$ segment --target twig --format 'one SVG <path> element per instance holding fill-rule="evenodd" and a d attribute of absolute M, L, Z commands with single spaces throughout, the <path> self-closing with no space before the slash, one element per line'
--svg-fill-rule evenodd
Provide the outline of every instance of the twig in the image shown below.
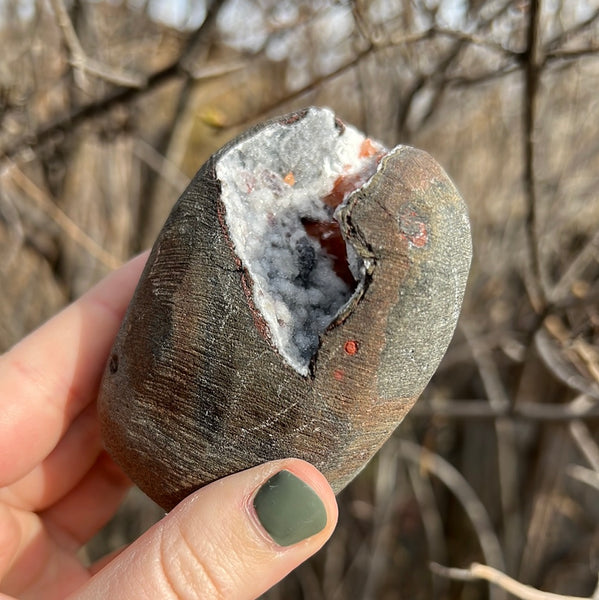
<path fill-rule="evenodd" d="M 434 26 L 431 31 L 439 35 L 454 38 L 481 47 L 485 47 L 512 58 L 516 58 L 520 55 L 518 52 L 511 50 L 501 44 L 477 35 L 476 34 Z"/>
<path fill-rule="evenodd" d="M 508 419 L 500 417 L 495 422 L 497 449 L 498 472 L 500 495 L 504 527 L 504 542 L 509 556 L 516 559 L 520 545 L 522 526 L 517 509 L 518 503 L 518 462 L 516 436 L 513 422 Z M 472 356 L 484 386 L 490 406 L 497 411 L 505 411 L 510 409 L 512 403 L 503 383 L 501 376 L 487 346 L 481 343 L 466 322 L 461 321 L 461 330 L 471 348 Z"/>
<path fill-rule="evenodd" d="M 89 73 L 111 83 L 124 87 L 140 88 L 146 84 L 146 78 L 138 74 L 129 73 L 122 70 L 113 68 L 99 62 L 87 56 L 78 38 L 63 0 L 50 0 L 51 5 L 56 18 L 57 23 L 62 33 L 71 56 L 70 60 L 71 64 L 76 71 L 80 73 Z"/>
<path fill-rule="evenodd" d="M 569 351 L 566 341 L 557 338 L 554 331 L 550 334 L 548 326 L 557 321 L 556 315 L 550 315 L 545 321 L 545 327 L 539 328 L 534 336 L 534 342 L 540 356 L 553 375 L 573 390 L 599 400 L 599 385 L 576 367 L 580 361 L 578 356 Z"/>
<path fill-rule="evenodd" d="M 579 297 L 572 295 L 563 297 L 562 299 L 554 303 L 553 307 L 560 310 L 567 309 L 575 309 L 593 306 L 599 303 L 599 286 L 595 286 L 593 290 L 587 293 L 583 297 Z"/>
<path fill-rule="evenodd" d="M 599 490 L 599 473 L 591 469 L 586 468 L 579 465 L 569 465 L 566 469 L 566 473 L 571 477 L 592 487 Z"/>
<path fill-rule="evenodd" d="M 570 49 L 572 50 L 561 49 L 555 50 L 547 53 L 545 57 L 545 62 L 560 60 L 572 60 L 587 56 L 599 54 L 599 46 L 590 46 L 586 48 Z"/>
<path fill-rule="evenodd" d="M 487 563 L 495 565 L 500 569 L 506 568 L 500 543 L 493 529 L 491 521 L 484 506 L 463 476 L 448 462 L 440 456 L 426 449 L 406 440 L 401 440 L 399 449 L 403 457 L 415 463 L 424 471 L 432 473 L 448 487 L 462 506 L 472 525 L 477 534 L 482 552 Z"/>
<path fill-rule="evenodd" d="M 36 131 L 22 135 L 0 150 L 0 162 L 5 158 L 10 159 L 34 144 L 38 150 L 44 145 L 58 138 L 66 131 L 72 132 L 78 127 L 93 118 L 105 114 L 115 106 L 132 102 L 174 80 L 191 78 L 189 72 L 184 66 L 188 61 L 203 33 L 213 25 L 224 0 L 214 0 L 210 5 L 205 19 L 201 26 L 189 35 L 187 42 L 179 57 L 168 65 L 148 76 L 143 86 L 137 88 L 133 87 L 120 88 L 110 92 L 99 99 L 77 108 L 39 127 Z"/>
<path fill-rule="evenodd" d="M 86 233 L 65 213 L 50 199 L 48 195 L 24 174 L 15 164 L 11 163 L 7 174 L 11 182 L 19 188 L 36 203 L 38 207 L 56 223 L 74 242 L 78 244 L 101 263 L 111 270 L 120 266 L 123 262 L 104 249 Z"/>
<path fill-rule="evenodd" d="M 374 512 L 372 526 L 372 539 L 369 550 L 368 569 L 366 574 L 361 596 L 364 600 L 369 600 L 377 597 L 377 586 L 380 582 L 381 576 L 385 568 L 386 558 L 389 554 L 390 538 L 389 524 L 391 520 L 393 511 L 396 505 L 398 490 L 396 482 L 399 456 L 392 444 L 382 448 L 379 457 L 375 475 L 374 496 Z"/>
<path fill-rule="evenodd" d="M 137 99 L 144 94 L 154 91 L 161 86 L 184 75 L 179 68 L 178 60 L 148 77 L 146 85 L 140 88 L 121 88 L 108 94 L 97 100 L 81 106 L 68 113 L 57 118 L 39 127 L 35 132 L 22 135 L 0 150 L 0 160 L 10 159 L 29 147 L 34 146 L 38 149 L 54 139 L 60 138 L 63 132 L 72 132 L 84 123 L 96 117 L 106 113 L 119 104 L 125 104 Z"/>
<path fill-rule="evenodd" d="M 476 336 L 470 325 L 464 321 L 460 321 L 460 328 L 471 350 L 471 354 L 483 383 L 490 404 L 494 410 L 499 412 L 508 410 L 511 404 L 510 398 L 503 384 L 497 367 L 489 355 L 489 350 L 486 344 L 481 343 L 480 339 Z"/>
<path fill-rule="evenodd" d="M 551 291 L 550 298 L 553 303 L 558 303 L 564 300 L 567 296 L 573 283 L 590 263 L 599 256 L 599 229 L 588 242 L 576 257 L 570 264 L 560 279 Z"/>
<path fill-rule="evenodd" d="M 515 63 L 508 62 L 502 66 L 480 74 L 471 76 L 466 76 L 460 75 L 453 77 L 447 77 L 446 82 L 450 87 L 457 88 L 467 87 L 478 84 L 490 82 L 510 75 L 518 71 L 520 67 Z"/>
<path fill-rule="evenodd" d="M 556 36 L 546 44 L 546 49 L 548 53 L 550 53 L 561 46 L 574 36 L 580 33 L 586 29 L 599 19 L 599 7 L 586 19 L 578 23 L 570 29 L 561 33 Z"/>
<path fill-rule="evenodd" d="M 447 554 L 447 549 L 443 533 L 444 533 L 443 520 L 436 501 L 431 480 L 420 476 L 417 465 L 408 465 L 407 471 L 414 495 L 419 505 L 424 530 L 427 541 L 430 557 L 437 562 L 445 562 Z M 445 597 L 438 583 L 433 580 L 433 598 Z"/>
<path fill-rule="evenodd" d="M 579 420 L 577 420 L 570 423 L 569 430 L 570 434 L 578 447 L 587 460 L 590 466 L 599 474 L 599 447 L 593 438 L 586 424 Z"/>
<path fill-rule="evenodd" d="M 323 76 L 318 77 L 303 87 L 272 102 L 261 106 L 258 112 L 250 116 L 246 116 L 243 120 L 227 123 L 227 128 L 236 128 L 246 124 L 248 121 L 258 119 L 263 116 L 272 111 L 319 88 L 323 83 L 339 77 L 352 68 L 358 65 L 360 61 L 375 50 L 374 45 L 370 45 L 359 52 L 350 60 L 333 71 Z"/>
<path fill-rule="evenodd" d="M 157 173 L 179 193 L 183 192 L 189 183 L 190 179 L 171 161 L 162 155 L 143 139 L 138 138 L 134 146 L 134 154 L 141 160 Z"/>
<path fill-rule="evenodd" d="M 8 272 L 19 255 L 19 251 L 25 238 L 25 232 L 22 221 L 11 194 L 6 190 L 7 193 L 0 194 L 0 220 L 4 219 L 8 226 L 8 236 L 11 242 L 8 246 L 8 250 L 3 259 L 3 264 L 0 268 L 0 272 L 4 271 Z"/>
<path fill-rule="evenodd" d="M 387 42 L 376 44 L 371 42 L 367 46 L 357 53 L 348 61 L 333 71 L 325 75 L 316 78 L 301 88 L 276 100 L 272 103 L 261 106 L 259 112 L 245 118 L 241 121 L 227 123 L 227 128 L 235 128 L 247 124 L 248 121 L 259 119 L 270 112 L 303 96 L 319 88 L 322 84 L 338 77 L 355 67 L 366 57 L 377 52 L 391 48 L 420 41 L 431 36 L 432 30 L 423 30 L 423 31 L 402 35 Z"/>
<path fill-rule="evenodd" d="M 505 417 L 543 422 L 566 422 L 574 420 L 591 419 L 599 419 L 599 403 L 593 400 L 587 395 L 583 394 L 571 402 L 563 404 L 545 404 L 529 402 L 522 403 L 510 408 L 496 409 L 483 400 L 441 400 L 421 401 L 415 405 L 410 414 L 413 417 L 424 417 L 437 416 L 456 419 L 494 419 Z"/>
<path fill-rule="evenodd" d="M 493 584 L 522 600 L 589 600 L 593 597 L 584 597 L 565 595 L 542 591 L 519 582 L 497 569 L 490 566 L 477 563 L 472 563 L 468 569 L 450 568 L 432 562 L 430 566 L 432 571 L 441 576 L 463 581 L 470 581 L 481 579 Z"/>
<path fill-rule="evenodd" d="M 405 95 L 405 100 L 401 103 L 397 121 L 397 128 L 401 138 L 407 134 L 405 130 L 415 98 L 420 91 L 432 82 L 437 84 L 437 90 L 443 90 L 447 84 L 444 75 L 451 65 L 459 56 L 464 45 L 464 40 L 458 38 L 454 40 L 451 47 L 448 51 L 440 60 L 431 73 L 422 73 L 416 80 L 409 91 Z M 427 114 L 423 117 L 421 125 L 431 115 Z M 429 111 L 433 108 L 431 104 Z"/>
<path fill-rule="evenodd" d="M 593 385 L 599 385 L 599 353 L 597 348 L 592 344 L 588 342 L 580 336 L 579 336 L 571 342 L 571 349 L 579 361 L 581 361 L 585 369 L 593 380 Z"/>
<path fill-rule="evenodd" d="M 247 63 L 239 61 L 235 61 L 220 65 L 202 66 L 188 69 L 191 77 L 195 81 L 217 78 L 234 73 L 235 73 L 247 68 Z"/>
<path fill-rule="evenodd" d="M 531 303 L 538 313 L 542 313 L 546 307 L 546 298 L 543 269 L 541 261 L 538 234 L 537 195 L 535 173 L 535 165 L 534 130 L 535 126 L 537 97 L 540 75 L 539 44 L 540 10 L 540 0 L 531 0 L 529 4 L 529 18 L 527 34 L 527 46 L 523 56 L 525 61 L 524 75 L 525 81 L 523 100 L 524 154 L 524 185 L 526 194 L 527 210 L 525 223 L 526 227 L 527 241 L 534 280 L 534 287 L 528 291 L 531 295 Z"/>

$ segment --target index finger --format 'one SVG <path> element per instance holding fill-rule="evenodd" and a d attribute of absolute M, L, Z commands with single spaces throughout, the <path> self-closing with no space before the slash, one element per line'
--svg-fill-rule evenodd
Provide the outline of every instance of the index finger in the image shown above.
<path fill-rule="evenodd" d="M 83 296 L 0 357 L 0 487 L 12 483 L 30 471 L 52 451 L 74 418 L 95 398 L 107 357 L 148 255 L 144 253 L 109 275 Z"/>

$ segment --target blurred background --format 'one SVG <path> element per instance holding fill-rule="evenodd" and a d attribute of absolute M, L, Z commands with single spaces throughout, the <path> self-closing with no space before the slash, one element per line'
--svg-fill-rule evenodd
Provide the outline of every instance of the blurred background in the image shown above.
<path fill-rule="evenodd" d="M 269 599 L 511 599 L 501 586 L 459 579 L 472 562 L 484 563 L 528 585 L 559 594 L 599 598 L 599 132 L 599 2 L 595 0 L 72 0 L 0 0 L 0 352 L 6 349 L 133 254 L 151 245 L 174 202 L 202 163 L 227 140 L 259 120 L 310 105 L 328 105 L 347 121 L 391 147 L 400 142 L 421 147 L 437 158 L 457 184 L 469 206 L 473 228 L 474 260 L 462 316 L 448 355 L 411 414 L 362 474 L 339 497 L 341 512 L 338 529 L 326 548 L 264 596 Z M 117 516 L 82 552 L 90 561 L 132 539 L 163 514 L 135 489 Z"/>

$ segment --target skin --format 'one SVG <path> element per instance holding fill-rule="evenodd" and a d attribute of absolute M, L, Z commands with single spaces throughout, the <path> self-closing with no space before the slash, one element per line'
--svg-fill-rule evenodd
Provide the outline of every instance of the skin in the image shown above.
<path fill-rule="evenodd" d="M 81 563 L 76 552 L 112 517 L 131 484 L 128 478 L 103 450 L 95 408 L 97 390 L 110 348 L 147 257 L 145 253 L 114 273 L 0 358 L 0 599 L 26 599 L 159 598 L 170 599 L 195 597 L 243 599 L 256 598 L 316 551 L 330 536 L 336 524 L 337 508 L 333 492 L 323 476 L 312 465 L 294 458 L 270 462 L 217 481 L 191 495 L 132 545 L 89 567 Z M 310 485 L 323 501 L 327 512 L 327 524 L 321 532 L 286 549 L 276 545 L 262 528 L 252 507 L 252 496 L 268 478 L 284 468 Z"/>

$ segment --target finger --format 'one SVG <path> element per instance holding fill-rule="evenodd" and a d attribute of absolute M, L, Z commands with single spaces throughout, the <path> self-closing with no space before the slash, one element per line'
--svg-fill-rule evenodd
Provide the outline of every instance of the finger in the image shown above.
<path fill-rule="evenodd" d="M 89 566 L 88 571 L 90 576 L 94 575 L 100 571 L 122 553 L 127 547 L 127 545 L 124 545 L 103 556 L 99 559 Z"/>
<path fill-rule="evenodd" d="M 46 459 L 21 479 L 7 487 L 0 489 L 0 501 L 22 510 L 39 511 L 50 506 L 76 486 L 96 461 L 102 447 L 95 403 L 87 407 L 74 421 L 69 429 Z"/>
<path fill-rule="evenodd" d="M 10 484 L 22 477 L 49 454 L 71 422 L 95 396 L 107 356 L 146 259 L 144 253 L 107 277 L 81 298 L 22 341 L 0 359 L 0 486 Z"/>
<path fill-rule="evenodd" d="M 40 518 L 37 514 L 0 505 L 0 543 L 0 581 L 0 590 L 22 600 L 45 598 L 66 598 L 70 592 L 84 584 L 89 578 L 89 574 L 83 567 L 75 554 L 63 551 L 47 533 Z"/>
<path fill-rule="evenodd" d="M 173 600 L 181 598 L 200 597 L 207 600 L 222 598 L 240 600 L 256 598 L 320 548 L 331 534 L 336 524 L 337 510 L 334 494 L 323 476 L 311 465 L 295 458 L 265 464 L 218 481 L 194 493 L 90 580 L 75 598 L 82 600 L 106 598 L 121 600 L 128 598 Z"/>
<path fill-rule="evenodd" d="M 94 465 L 80 483 L 54 505 L 39 514 L 47 530 L 59 545 L 67 550 L 76 551 L 106 524 L 115 513 L 131 485 L 131 481 L 127 477 L 105 452 L 101 452 Z"/>
<path fill-rule="evenodd" d="M 71 591 L 89 579 L 89 573 L 81 565 L 75 554 L 82 544 L 97 532 L 113 515 L 130 485 L 129 481 L 105 453 L 101 453 L 92 469 L 70 493 L 49 509 L 40 513 L 33 513 L 0 503 L 0 590 L 12 592 L 20 598 L 39 598 L 43 597 L 64 598 Z"/>

